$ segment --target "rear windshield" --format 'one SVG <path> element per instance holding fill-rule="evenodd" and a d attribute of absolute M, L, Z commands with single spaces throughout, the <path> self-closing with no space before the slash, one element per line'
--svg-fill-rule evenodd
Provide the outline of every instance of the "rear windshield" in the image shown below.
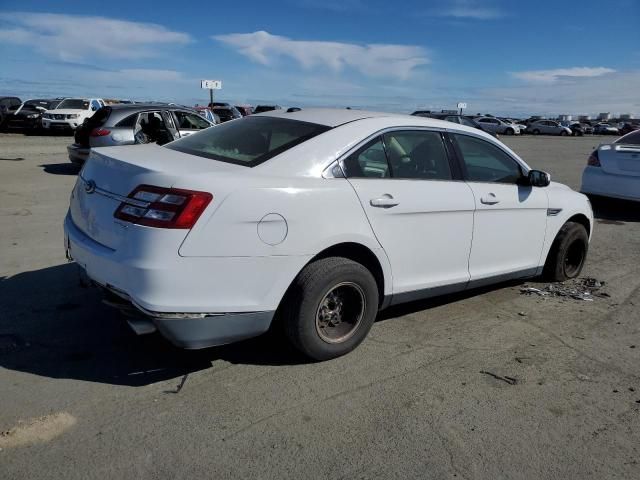
<path fill-rule="evenodd" d="M 170 143 L 165 147 L 181 152 L 221 161 L 251 167 L 255 166 L 330 129 L 327 126 L 287 119 L 267 117 L 253 117 L 249 116 L 193 134 Z"/>
<path fill-rule="evenodd" d="M 636 130 L 629 133 L 617 139 L 614 143 L 618 144 L 635 145 L 640 145 L 640 130 Z"/>

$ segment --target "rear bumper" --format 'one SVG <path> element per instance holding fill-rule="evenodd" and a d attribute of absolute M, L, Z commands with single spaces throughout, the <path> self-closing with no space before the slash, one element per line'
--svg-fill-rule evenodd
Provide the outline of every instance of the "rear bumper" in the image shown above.
<path fill-rule="evenodd" d="M 583 172 L 582 181 L 581 192 L 587 194 L 602 196 L 626 200 L 640 201 L 640 176 L 636 177 L 632 177 L 623 175 L 610 174 L 603 171 L 602 167 L 597 167 L 587 166 Z"/>
<path fill-rule="evenodd" d="M 90 148 L 82 147 L 81 145 L 73 144 L 68 146 L 67 145 L 67 150 L 69 159 L 72 163 L 80 165 L 85 163 L 88 158 L 90 154 L 91 150 Z"/>
<path fill-rule="evenodd" d="M 94 241 L 78 228 L 68 214 L 64 223 L 65 245 L 69 258 L 75 260 L 93 282 L 116 294 L 129 308 L 129 312 L 149 323 L 174 344 L 184 348 L 201 348 L 228 343 L 262 334 L 268 330 L 275 312 L 292 280 L 309 260 L 310 256 L 237 257 L 180 257 L 177 252 L 162 248 L 157 236 L 138 238 L 132 235 L 127 243 L 129 249 L 114 250 Z M 150 231 L 150 227 L 137 227 L 145 230 L 140 235 L 159 234 Z M 139 325 L 133 329 L 143 334 L 150 329 Z M 136 244 L 147 245 L 141 250 L 136 248 Z M 124 306 L 114 305 L 124 310 Z"/>
<path fill-rule="evenodd" d="M 197 349 L 226 344 L 257 336 L 269 330 L 275 311 L 207 314 L 185 314 L 152 312 L 137 306 L 125 295 L 102 286 L 109 298 L 118 297 L 116 301 L 110 300 L 104 302 L 120 310 L 124 313 L 131 328 L 138 336 L 158 331 L 168 340 L 177 347 L 188 349 Z"/>

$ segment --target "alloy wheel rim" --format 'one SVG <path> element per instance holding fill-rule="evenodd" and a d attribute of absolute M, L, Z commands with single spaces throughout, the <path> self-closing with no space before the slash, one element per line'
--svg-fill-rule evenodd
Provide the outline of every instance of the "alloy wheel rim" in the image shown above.
<path fill-rule="evenodd" d="M 362 322 L 366 306 L 366 300 L 364 292 L 360 286 L 352 282 L 342 282 L 329 288 L 319 303 L 316 314 L 316 330 L 321 339 L 328 343 L 340 343 L 344 342 L 353 336 Z"/>

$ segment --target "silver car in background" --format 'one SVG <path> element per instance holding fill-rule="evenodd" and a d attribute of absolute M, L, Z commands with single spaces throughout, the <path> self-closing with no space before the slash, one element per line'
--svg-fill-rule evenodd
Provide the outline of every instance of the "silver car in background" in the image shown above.
<path fill-rule="evenodd" d="M 521 133 L 520 128 L 516 124 L 510 123 L 503 121 L 498 118 L 494 117 L 488 117 L 478 117 L 474 119 L 484 130 L 496 134 L 517 135 Z"/>
<path fill-rule="evenodd" d="M 572 130 L 568 127 L 566 127 L 555 121 L 549 120 L 539 120 L 530 124 L 527 128 L 527 132 L 536 135 L 541 134 L 554 135 L 569 136 L 573 134 Z"/>
<path fill-rule="evenodd" d="M 155 104 L 118 104 L 103 107 L 75 130 L 75 143 L 67 147 L 70 161 L 75 164 L 83 164 L 89 156 L 91 148 L 125 145 L 151 143 L 164 144 L 214 125 L 215 124 L 200 115 L 197 111 L 190 108 L 173 104 Z"/>

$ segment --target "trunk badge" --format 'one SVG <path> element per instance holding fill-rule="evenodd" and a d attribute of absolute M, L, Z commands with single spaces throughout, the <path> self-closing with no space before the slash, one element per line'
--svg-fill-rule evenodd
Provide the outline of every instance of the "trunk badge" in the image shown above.
<path fill-rule="evenodd" d="M 84 185 L 84 189 L 87 194 L 91 194 L 95 192 L 96 186 L 96 185 L 95 181 L 91 180 L 87 180 Z"/>

